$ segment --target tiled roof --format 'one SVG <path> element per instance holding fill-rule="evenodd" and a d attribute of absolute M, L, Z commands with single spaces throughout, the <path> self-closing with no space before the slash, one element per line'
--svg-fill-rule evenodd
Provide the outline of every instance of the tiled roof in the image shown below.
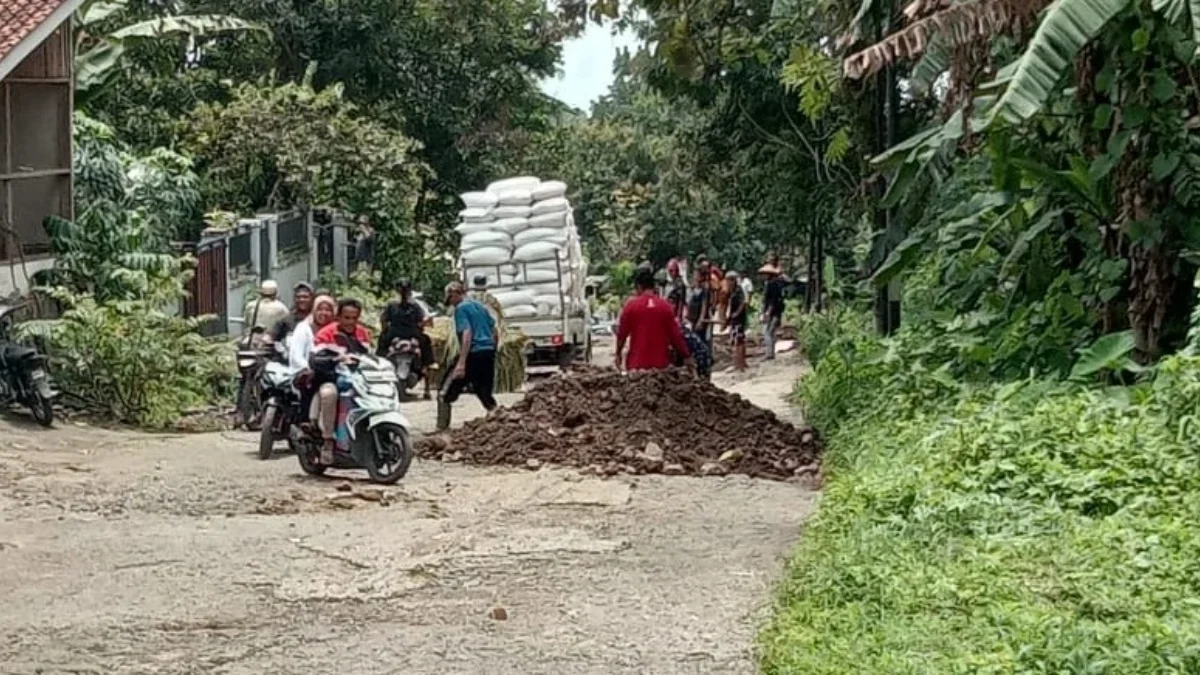
<path fill-rule="evenodd" d="M 54 13 L 67 0 L 0 0 L 0 60 L 4 59 L 23 39 L 34 31 Z"/>

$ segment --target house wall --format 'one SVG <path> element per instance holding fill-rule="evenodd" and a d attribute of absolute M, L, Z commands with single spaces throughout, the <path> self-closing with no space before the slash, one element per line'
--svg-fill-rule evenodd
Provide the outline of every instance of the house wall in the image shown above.
<path fill-rule="evenodd" d="M 21 62 L 0 84 L 0 298 L 28 291 L 33 273 L 48 267 L 49 239 L 42 224 L 47 215 L 72 218 L 72 113 L 73 103 L 70 28 L 65 25 L 55 31 Z"/>
<path fill-rule="evenodd" d="M 292 287 L 300 281 L 315 282 L 317 274 L 315 233 L 307 212 L 264 215 L 239 221 L 237 227 L 221 236 L 226 239 L 225 252 L 228 272 L 226 298 L 228 319 L 226 329 L 229 334 L 238 335 L 244 331 L 244 314 L 247 303 L 255 298 L 263 280 L 274 279 L 280 288 L 280 300 L 290 305 L 293 299 Z M 283 251 L 279 250 L 281 226 L 296 228 L 282 238 L 285 244 L 290 240 L 291 244 Z"/>

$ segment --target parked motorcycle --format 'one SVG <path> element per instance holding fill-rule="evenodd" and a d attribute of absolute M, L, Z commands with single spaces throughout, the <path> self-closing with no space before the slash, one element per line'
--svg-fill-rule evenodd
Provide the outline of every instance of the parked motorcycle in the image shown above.
<path fill-rule="evenodd" d="M 320 464 L 322 441 L 318 431 L 305 432 L 295 424 L 291 430 L 301 468 L 307 473 L 322 476 L 328 468 L 345 469 L 361 468 L 366 470 L 372 483 L 393 484 L 406 474 L 414 455 L 409 423 L 400 410 L 395 369 L 388 360 L 365 355 L 353 357 L 352 364 L 339 367 L 339 378 L 344 384 L 339 390 L 337 419 L 344 422 L 349 440 L 349 449 L 336 448 L 333 467 Z"/>
<path fill-rule="evenodd" d="M 29 407 L 35 420 L 45 428 L 53 424 L 53 400 L 56 395 L 51 386 L 51 382 L 46 370 L 47 357 L 36 349 L 13 342 L 10 336 L 13 315 L 21 306 L 0 305 L 0 406 L 17 404 Z"/>
<path fill-rule="evenodd" d="M 239 341 L 236 354 L 239 382 L 235 414 L 235 424 L 249 430 L 253 429 L 259 418 L 263 396 L 260 381 L 264 366 L 268 362 L 270 353 L 255 346 L 262 329 L 256 329 L 250 337 Z"/>
<path fill-rule="evenodd" d="M 260 383 L 263 401 L 262 413 L 259 421 L 260 425 L 259 457 L 264 460 L 272 458 L 277 441 L 286 440 L 294 451 L 295 445 L 290 436 L 290 430 L 293 424 L 299 424 L 304 418 L 300 406 L 300 396 L 295 387 L 294 374 L 286 364 L 273 361 L 265 364 Z"/>
<path fill-rule="evenodd" d="M 388 358 L 394 367 L 401 394 L 413 389 L 424 377 L 426 381 L 424 396 L 425 400 L 430 400 L 430 384 L 422 364 L 419 341 L 415 338 L 405 339 L 398 338 L 393 340 L 389 348 Z"/>

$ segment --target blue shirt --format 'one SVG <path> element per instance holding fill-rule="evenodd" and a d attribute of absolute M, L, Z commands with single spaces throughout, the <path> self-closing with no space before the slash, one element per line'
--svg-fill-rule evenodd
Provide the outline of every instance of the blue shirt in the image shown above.
<path fill-rule="evenodd" d="M 454 310 L 455 328 L 460 340 L 464 331 L 469 328 L 472 334 L 472 338 L 469 350 L 470 353 L 495 350 L 495 324 L 490 314 L 482 304 L 474 300 L 468 298 L 462 300 Z"/>

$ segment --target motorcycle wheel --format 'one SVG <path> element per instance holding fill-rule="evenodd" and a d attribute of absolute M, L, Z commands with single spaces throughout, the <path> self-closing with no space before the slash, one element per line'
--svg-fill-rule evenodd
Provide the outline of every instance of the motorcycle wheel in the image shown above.
<path fill-rule="evenodd" d="M 406 474 L 411 464 L 414 454 L 413 445 L 408 430 L 399 425 L 386 423 L 375 427 L 371 432 L 372 446 L 372 456 L 366 467 L 371 482 L 386 485 L 394 484 Z M 390 461 L 384 463 L 384 456 L 390 456 Z"/>
<path fill-rule="evenodd" d="M 31 396 L 29 404 L 32 414 L 36 422 L 40 425 L 48 428 L 52 426 L 54 417 L 53 410 L 52 401 L 35 391 Z"/>
<path fill-rule="evenodd" d="M 239 387 L 235 411 L 236 417 L 235 424 L 249 430 L 253 414 L 253 381 L 249 378 L 243 378 Z"/>
<path fill-rule="evenodd" d="M 315 476 L 323 476 L 328 467 L 319 463 L 319 451 L 312 442 L 300 442 L 296 448 L 296 454 L 302 469 L 305 473 Z"/>
<path fill-rule="evenodd" d="M 261 460 L 267 460 L 272 457 L 276 438 L 275 427 L 276 417 L 280 412 L 275 400 L 267 401 L 261 420 L 261 425 L 258 455 Z"/>

